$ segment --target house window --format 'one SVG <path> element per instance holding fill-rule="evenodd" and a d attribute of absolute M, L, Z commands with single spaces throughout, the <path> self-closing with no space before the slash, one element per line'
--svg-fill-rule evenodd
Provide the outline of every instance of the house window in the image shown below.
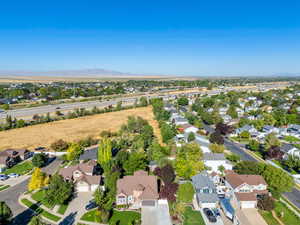
<path fill-rule="evenodd" d="M 203 189 L 203 193 L 210 193 L 210 190 L 208 189 Z"/>

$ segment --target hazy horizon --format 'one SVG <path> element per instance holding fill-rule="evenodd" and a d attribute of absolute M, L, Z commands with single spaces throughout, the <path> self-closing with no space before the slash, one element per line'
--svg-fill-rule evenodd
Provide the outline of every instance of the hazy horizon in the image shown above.
<path fill-rule="evenodd" d="M 134 0 L 129 2 L 119 1 L 115 2 L 90 0 L 82 2 L 57 1 L 45 2 L 29 0 L 16 3 L 9 1 L 2 2 L 0 13 L 0 70 L 33 70 L 37 71 L 70 70 L 80 70 L 90 68 L 99 68 L 133 74 L 193 76 L 269 76 L 276 74 L 300 73 L 300 5 L 298 1 L 278 2 L 271 3 L 257 0 L 246 2 L 236 0 L 215 2 L 199 1 L 159 1 L 143 2 Z"/>

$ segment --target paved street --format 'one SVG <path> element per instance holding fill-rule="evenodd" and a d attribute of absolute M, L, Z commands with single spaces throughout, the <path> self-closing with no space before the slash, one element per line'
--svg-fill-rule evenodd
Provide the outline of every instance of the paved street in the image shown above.
<path fill-rule="evenodd" d="M 12 211 L 14 216 L 14 220 L 12 224 L 15 225 L 26 224 L 30 220 L 33 215 L 33 213 L 29 210 L 25 208 L 18 203 L 18 199 L 20 195 L 21 194 L 27 191 L 28 181 L 29 183 L 29 178 L 20 183 L 1 192 L 0 193 L 0 197 L 1 201 L 5 201 L 8 204 Z M 44 168 L 43 167 L 43 171 L 50 174 L 54 173 L 57 169 L 62 160 L 58 159 L 55 159 L 54 161 Z"/>
<path fill-rule="evenodd" d="M 244 145 L 240 145 L 231 141 L 227 139 L 225 139 L 225 143 L 224 144 L 228 150 L 240 156 L 242 160 L 249 161 L 258 161 L 258 160 L 247 153 L 242 147 Z M 296 206 L 300 209 L 300 190 L 296 188 L 292 188 L 292 191 L 283 193 L 284 198 L 285 197 Z M 211 133 L 215 130 L 212 127 L 205 125 L 204 128 L 207 131 Z"/>

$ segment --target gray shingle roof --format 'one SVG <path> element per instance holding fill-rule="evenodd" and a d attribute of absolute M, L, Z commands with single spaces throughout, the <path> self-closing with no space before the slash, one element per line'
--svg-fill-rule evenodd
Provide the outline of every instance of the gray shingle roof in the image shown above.
<path fill-rule="evenodd" d="M 192 177 L 192 182 L 195 189 L 199 189 L 206 188 L 214 189 L 215 187 L 213 181 L 209 178 L 208 174 L 203 172 L 203 173 L 198 174 Z"/>
<path fill-rule="evenodd" d="M 288 152 L 292 149 L 295 148 L 292 144 L 283 144 L 280 149 L 282 151 L 287 153 Z"/>

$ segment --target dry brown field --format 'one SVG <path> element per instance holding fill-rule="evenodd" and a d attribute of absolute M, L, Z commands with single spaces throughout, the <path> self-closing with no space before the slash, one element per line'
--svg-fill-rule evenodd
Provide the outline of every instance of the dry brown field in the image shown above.
<path fill-rule="evenodd" d="M 126 123 L 128 116 L 139 116 L 147 120 L 152 125 L 156 137 L 158 137 L 161 143 L 161 136 L 157 121 L 154 118 L 151 106 L 147 107 L 126 110 L 101 114 L 66 120 L 57 121 L 49 123 L 37 125 L 0 132 L 0 151 L 9 148 L 15 148 L 13 149 L 24 148 L 33 149 L 39 146 L 49 147 L 53 142 L 59 139 L 62 139 L 69 142 L 75 141 L 89 136 L 98 137 L 101 132 L 105 130 L 116 131 L 120 128 L 122 124 Z"/>

